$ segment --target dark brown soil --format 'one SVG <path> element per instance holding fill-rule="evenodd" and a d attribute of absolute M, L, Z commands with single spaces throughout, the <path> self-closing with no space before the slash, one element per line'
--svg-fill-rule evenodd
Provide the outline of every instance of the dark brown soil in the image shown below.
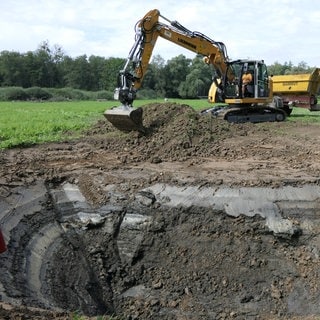
<path fill-rule="evenodd" d="M 291 236 L 276 235 L 266 227 L 265 219 L 259 215 L 231 217 L 223 210 L 197 205 L 168 207 L 165 199 L 159 200 L 148 188 L 159 185 L 187 188 L 193 186 L 199 188 L 234 188 L 254 187 L 275 189 L 285 187 L 320 186 L 320 127 L 316 124 L 304 123 L 292 118 L 286 122 L 251 124 L 231 124 L 207 115 L 201 116 L 187 105 L 165 103 L 148 105 L 144 109 L 145 134 L 120 132 L 103 118 L 79 140 L 0 151 L 0 223 L 8 243 L 8 251 L 0 256 L 0 319 L 75 319 L 75 312 L 90 317 L 105 315 L 118 319 L 314 319 L 320 316 L 319 268 L 320 264 L 320 195 L 306 212 L 307 218 L 293 208 L 291 213 L 280 213 L 299 227 L 300 232 Z M 64 202 L 63 189 L 75 185 L 85 200 L 79 203 Z M 98 213 L 103 220 L 98 222 L 88 221 L 80 225 L 77 213 Z M 123 224 L 129 217 L 142 219 L 138 225 Z"/>

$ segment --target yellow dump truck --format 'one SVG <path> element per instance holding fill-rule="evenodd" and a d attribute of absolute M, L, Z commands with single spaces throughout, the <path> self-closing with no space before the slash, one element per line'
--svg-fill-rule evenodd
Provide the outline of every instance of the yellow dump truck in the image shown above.
<path fill-rule="evenodd" d="M 276 75 L 272 77 L 273 81 L 273 92 L 274 96 L 279 96 L 283 99 L 284 107 L 285 111 L 290 115 L 293 107 L 297 107 L 306 108 L 312 111 L 320 111 L 320 106 L 317 102 L 317 95 L 319 94 L 320 86 L 320 68 L 315 68 L 313 72 L 309 74 Z"/>

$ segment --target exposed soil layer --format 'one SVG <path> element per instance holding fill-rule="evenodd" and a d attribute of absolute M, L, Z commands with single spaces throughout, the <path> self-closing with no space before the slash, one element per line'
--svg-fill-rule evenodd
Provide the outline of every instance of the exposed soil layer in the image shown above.
<path fill-rule="evenodd" d="M 310 319 L 320 317 L 320 170 L 319 125 L 303 123 L 297 120 L 276 123 L 244 124 L 231 124 L 207 115 L 201 116 L 187 105 L 165 103 L 148 105 L 144 109 L 145 134 L 135 132 L 121 133 L 103 118 L 79 140 L 0 151 L 0 222 L 8 247 L 8 251 L 0 256 L 0 319 L 71 319 L 73 311 L 87 316 L 106 315 L 126 319 Z"/>

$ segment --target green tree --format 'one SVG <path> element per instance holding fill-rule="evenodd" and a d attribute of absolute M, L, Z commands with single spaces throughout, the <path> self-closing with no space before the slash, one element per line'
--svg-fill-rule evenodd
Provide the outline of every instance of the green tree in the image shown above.
<path fill-rule="evenodd" d="M 117 58 L 111 57 L 106 60 L 105 63 L 103 74 L 102 76 L 104 89 L 108 91 L 113 91 L 118 85 L 118 76 L 120 71 L 123 67 L 125 63 L 125 59 L 121 58 Z"/>
<path fill-rule="evenodd" d="M 191 71 L 191 73 L 186 76 L 186 81 L 182 82 L 179 86 L 179 95 L 183 98 L 195 98 L 201 96 L 200 92 L 204 86 L 204 82 L 203 81 L 200 77 L 200 71 L 199 69 L 195 69 Z"/>
<path fill-rule="evenodd" d="M 28 74 L 25 65 L 23 57 L 24 56 L 17 52 L 2 51 L 0 55 L 0 86 L 11 86 L 24 87 L 28 86 Z"/>
<path fill-rule="evenodd" d="M 164 86 L 165 82 L 163 71 L 165 65 L 165 61 L 160 55 L 156 55 L 152 60 L 150 64 L 149 65 L 143 80 L 142 87 L 144 89 L 149 89 L 155 91 L 156 91 L 161 95 L 163 94 L 162 90 Z"/>
<path fill-rule="evenodd" d="M 293 75 L 294 74 L 298 74 L 307 73 L 311 73 L 313 69 L 314 68 L 309 67 L 306 62 L 302 61 L 297 65 L 299 66 L 293 66 L 292 71 L 291 69 Z"/>
<path fill-rule="evenodd" d="M 192 61 L 190 68 L 190 73 L 186 76 L 186 80 L 182 82 L 179 86 L 179 95 L 184 98 L 195 98 L 203 96 L 207 96 L 212 80 L 212 75 L 213 71 L 212 67 L 204 63 L 201 56 L 197 55 Z"/>
<path fill-rule="evenodd" d="M 165 87 L 166 83 L 165 72 L 165 67 L 166 63 L 164 59 L 159 55 L 157 55 L 152 59 L 152 63 L 154 66 L 154 70 L 155 80 L 154 89 L 157 94 L 157 96 L 165 97 Z"/>
<path fill-rule="evenodd" d="M 285 64 L 281 64 L 278 62 L 276 62 L 268 67 L 269 76 L 270 75 L 278 75 L 295 74 L 308 73 L 312 72 L 313 68 L 309 67 L 306 62 L 302 61 L 296 66 L 295 67 L 291 61 L 288 62 L 283 63 Z"/>
<path fill-rule="evenodd" d="M 48 41 L 43 41 L 39 46 L 38 50 L 34 54 L 32 67 L 34 68 L 34 77 L 33 81 L 32 86 L 47 87 L 53 87 L 56 85 L 57 77 L 57 67 L 55 59 L 55 55 L 51 49 Z"/>
<path fill-rule="evenodd" d="M 287 63 L 286 61 L 284 65 L 283 65 L 276 61 L 274 64 L 269 66 L 268 69 L 269 75 L 282 75 L 290 73 L 290 71 L 292 68 L 292 64 L 291 62 Z"/>
<path fill-rule="evenodd" d="M 60 88 L 64 86 L 64 78 L 65 72 L 63 67 L 63 63 L 66 56 L 62 47 L 56 44 L 55 46 L 54 44 L 52 55 L 52 59 L 55 65 L 55 69 L 54 80 L 55 84 L 54 87 L 56 87 Z"/>
<path fill-rule="evenodd" d="M 93 56 L 90 56 L 88 61 L 89 63 L 91 75 L 90 77 L 91 79 L 91 90 L 96 91 L 105 90 L 106 86 L 106 81 L 104 78 L 104 72 L 106 63 L 106 59 L 105 58 L 92 55 Z"/>
<path fill-rule="evenodd" d="M 164 90 L 166 97 L 175 98 L 180 97 L 179 92 L 179 88 L 180 84 L 186 80 L 186 77 L 189 73 L 190 69 L 191 59 L 188 59 L 182 54 L 169 60 L 164 68 L 164 80 L 165 78 Z"/>
<path fill-rule="evenodd" d="M 68 60 L 68 70 L 67 70 L 65 75 L 66 85 L 69 87 L 77 89 L 86 90 L 91 90 L 93 86 L 93 81 L 89 63 L 86 55 L 83 55 L 78 57 L 73 60 L 72 61 Z"/>

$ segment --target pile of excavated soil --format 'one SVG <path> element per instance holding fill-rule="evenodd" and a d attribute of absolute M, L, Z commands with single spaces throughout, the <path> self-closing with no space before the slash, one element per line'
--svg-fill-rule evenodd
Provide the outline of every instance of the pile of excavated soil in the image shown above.
<path fill-rule="evenodd" d="M 132 153 L 131 161 L 183 161 L 192 157 L 208 157 L 213 154 L 225 157 L 226 153 L 223 143 L 224 139 L 250 135 L 251 130 L 257 131 L 257 127 L 253 124 L 247 123 L 234 125 L 211 116 L 211 113 L 201 115 L 189 106 L 175 103 L 155 103 L 144 107 L 143 116 L 143 124 L 146 132 L 144 134 L 133 132 L 127 134 L 125 139 L 119 136 L 119 132 L 109 123 L 105 120 L 98 123 L 88 134 L 94 134 L 94 139 L 93 143 L 97 143 L 96 134 L 99 133 L 104 135 L 103 140 L 99 142 L 101 147 L 115 151 L 128 151 L 128 159 Z M 106 128 L 108 132 L 107 139 L 105 138 Z"/>
<path fill-rule="evenodd" d="M 318 126 L 307 124 L 291 122 L 275 122 L 255 124 L 251 123 L 244 123 L 236 124 L 223 121 L 219 118 L 212 117 L 210 113 L 201 115 L 189 106 L 175 103 L 156 103 L 145 106 L 143 118 L 146 134 L 134 132 L 125 135 L 121 133 L 105 120 L 101 120 L 88 133 L 88 141 L 96 147 L 123 155 L 122 161 L 130 163 L 148 161 L 148 162 L 177 161 L 181 162 L 192 159 L 196 162 L 200 162 L 208 158 L 217 158 L 226 161 L 234 161 L 249 158 L 253 158 L 258 161 L 279 158 L 288 166 L 305 166 L 308 162 L 311 166 L 318 155 L 315 143 L 318 135 Z M 306 144 L 306 138 L 310 140 Z M 89 138 L 92 134 L 93 140 Z"/>
<path fill-rule="evenodd" d="M 72 319 L 72 314 L 83 314 L 94 319 L 95 315 L 108 315 L 114 319 L 315 319 L 320 316 L 319 274 L 320 266 L 320 198 L 315 193 L 320 184 L 320 126 L 295 120 L 277 123 L 243 124 L 231 124 L 208 115 L 200 115 L 187 105 L 164 103 L 144 106 L 144 120 L 145 134 L 137 132 L 121 133 L 103 118 L 90 129 L 82 139 L 0 151 L 0 223 L 8 245 L 8 251 L 0 256 L 0 319 Z M 288 230 L 297 232 L 276 232 L 261 212 L 273 215 L 281 222 L 291 226 Z M 208 199 L 223 202 L 225 197 L 224 209 L 207 203 Z M 303 190 L 310 190 L 310 196 L 302 197 Z M 243 213 L 238 216 L 227 214 L 238 210 Z M 263 194 L 260 199 L 255 199 L 254 194 Z M 280 200 L 270 200 L 271 194 Z"/>

